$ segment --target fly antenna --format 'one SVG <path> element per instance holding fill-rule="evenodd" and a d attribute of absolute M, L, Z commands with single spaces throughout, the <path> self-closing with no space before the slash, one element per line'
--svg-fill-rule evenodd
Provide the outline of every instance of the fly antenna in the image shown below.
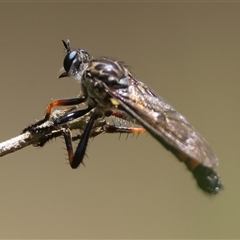
<path fill-rule="evenodd" d="M 65 42 L 63 39 L 62 41 L 65 48 L 67 52 L 70 52 L 71 51 L 70 47 L 70 43 L 69 39 Z"/>

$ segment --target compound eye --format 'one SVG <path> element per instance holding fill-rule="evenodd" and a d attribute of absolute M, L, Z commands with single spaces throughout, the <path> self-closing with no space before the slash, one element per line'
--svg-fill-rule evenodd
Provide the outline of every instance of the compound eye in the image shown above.
<path fill-rule="evenodd" d="M 72 51 L 68 53 L 65 58 L 63 64 L 65 71 L 68 73 L 76 56 L 77 55 L 77 51 Z"/>

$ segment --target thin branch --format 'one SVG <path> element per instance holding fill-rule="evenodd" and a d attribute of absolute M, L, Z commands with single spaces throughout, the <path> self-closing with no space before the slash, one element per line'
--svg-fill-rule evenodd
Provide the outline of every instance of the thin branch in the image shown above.
<path fill-rule="evenodd" d="M 58 132 L 57 131 L 57 130 L 51 132 L 46 128 L 47 129 L 43 131 L 39 133 L 35 133 L 33 134 L 29 132 L 24 133 L 19 135 L 15 137 L 0 143 L 0 157 L 1 157 L 7 154 L 14 152 L 30 145 L 34 145 L 37 146 L 41 140 L 48 137 L 49 139 L 54 138 L 50 136 L 54 136 L 54 133 Z M 81 133 L 85 129 L 87 122 L 88 122 L 92 112 L 90 112 L 79 118 L 69 122 L 67 125 L 70 129 L 79 129 Z M 96 136 L 101 133 L 104 132 L 104 127 L 109 124 L 107 124 L 105 120 L 101 119 L 96 119 L 95 123 L 91 132 L 90 137 L 92 137 Z M 56 110 L 52 112 L 50 120 L 46 122 L 39 127 L 49 127 L 53 125 L 53 121 L 67 113 L 70 109 L 64 110 Z"/>

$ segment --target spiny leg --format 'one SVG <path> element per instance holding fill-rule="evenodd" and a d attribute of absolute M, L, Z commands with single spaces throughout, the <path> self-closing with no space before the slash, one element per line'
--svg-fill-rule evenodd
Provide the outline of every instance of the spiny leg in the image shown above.
<path fill-rule="evenodd" d="M 40 146 L 40 147 L 44 146 L 46 142 L 52 139 L 60 136 L 63 135 L 63 131 L 61 127 L 61 129 L 58 129 L 58 125 L 59 126 L 70 121 L 75 119 L 81 117 L 90 111 L 91 111 L 92 108 L 88 107 L 87 109 L 83 109 L 73 112 L 67 114 L 55 120 L 52 126 L 48 127 L 42 127 L 37 131 L 43 131 L 47 128 L 50 132 L 40 139 L 39 143 L 35 146 Z"/>
<path fill-rule="evenodd" d="M 88 107 L 88 108 L 75 111 L 76 112 L 71 112 L 55 120 L 54 123 L 55 126 L 64 124 L 70 121 L 81 117 L 85 115 L 85 114 L 89 112 L 93 109 L 92 107 Z"/>
<path fill-rule="evenodd" d="M 55 138 L 59 137 L 63 135 L 62 133 L 62 129 L 58 129 L 60 130 L 53 131 L 48 134 L 47 134 L 41 138 L 37 144 L 34 144 L 35 147 L 43 147 L 46 143 L 54 138 Z"/>
<path fill-rule="evenodd" d="M 113 125 L 106 122 L 102 127 L 101 125 L 101 129 L 97 131 L 92 131 L 90 135 L 90 137 L 95 137 L 99 135 L 99 134 L 106 133 L 118 133 L 123 134 L 121 133 L 128 134 L 137 134 L 144 133 L 148 132 L 143 128 L 141 127 L 126 127 Z M 80 134 L 76 134 L 78 135 L 72 136 L 72 141 L 74 141 L 78 140 L 82 138 L 82 135 Z"/>
<path fill-rule="evenodd" d="M 87 146 L 91 131 L 92 128 L 95 120 L 98 118 L 98 115 L 95 111 L 91 117 L 81 137 L 81 139 L 76 149 L 75 153 L 73 152 L 72 143 L 71 133 L 70 129 L 67 129 L 63 131 L 63 134 L 65 141 L 67 149 L 69 161 L 70 164 L 73 169 L 77 168 L 83 161 L 83 157 L 84 158 Z"/>
<path fill-rule="evenodd" d="M 76 168 L 83 162 L 83 158 L 84 158 L 87 146 L 91 131 L 94 124 L 94 121 L 99 117 L 97 113 L 95 111 L 91 117 L 83 133 L 80 137 L 80 141 L 76 149 L 75 153 L 73 152 L 72 143 L 72 138 L 70 129 L 66 129 L 63 133 L 67 149 L 68 154 L 69 162 L 72 168 Z M 146 132 L 146 130 L 142 128 L 137 128 L 119 127 L 112 125 L 107 124 L 105 128 L 104 127 L 104 132 L 112 133 L 114 132 L 135 133 L 141 133 Z M 65 117 L 64 115 L 62 118 L 57 121 L 60 123 L 64 123 L 60 120 L 62 119 L 62 121 Z M 71 113 L 74 114 L 76 113 Z"/>
<path fill-rule="evenodd" d="M 34 131 L 38 126 L 42 124 L 48 120 L 49 120 L 52 108 L 58 106 L 64 106 L 77 105 L 81 103 L 85 102 L 86 98 L 84 97 L 80 98 L 64 99 L 62 99 L 56 100 L 52 102 L 47 106 L 45 115 L 43 119 L 23 129 L 22 133 L 25 133 L 27 131 Z"/>
<path fill-rule="evenodd" d="M 133 118 L 124 111 L 122 110 L 109 110 L 105 112 L 105 116 L 109 117 L 110 116 L 116 116 L 114 117 L 119 118 L 127 121 L 132 123 L 140 125 L 136 120 L 136 119 Z"/>
<path fill-rule="evenodd" d="M 56 126 L 58 126 L 74 119 L 78 118 L 82 116 L 91 110 L 91 108 L 86 108 L 88 109 L 84 109 L 73 112 L 68 113 L 61 117 L 55 120 L 54 125 L 47 127 L 49 131 L 49 133 L 44 136 L 40 139 L 39 143 L 34 146 L 38 147 L 42 147 L 46 144 L 45 143 L 54 138 L 56 138 L 63 135 L 63 128 L 59 129 L 56 129 Z M 100 121 L 101 125 L 97 124 L 95 127 L 94 125 L 89 137 L 95 137 L 100 134 L 103 133 L 120 133 L 135 134 L 146 133 L 145 129 L 141 127 L 127 127 L 110 124 L 108 122 L 104 121 L 105 122 L 101 122 Z M 113 116 L 123 119 L 126 119 L 125 115 L 126 114 L 121 112 L 118 114 L 113 114 Z M 74 141 L 81 139 L 82 135 L 78 134 L 78 135 L 71 137 L 73 142 Z M 42 128 L 37 131 L 44 131 L 45 129 L 43 126 Z M 64 134 L 68 135 L 68 132 Z"/>
<path fill-rule="evenodd" d="M 129 127 L 117 126 L 110 124 L 107 123 L 104 127 L 104 132 L 107 133 L 129 133 L 136 134 L 145 133 L 147 132 L 144 128 L 140 127 Z"/>

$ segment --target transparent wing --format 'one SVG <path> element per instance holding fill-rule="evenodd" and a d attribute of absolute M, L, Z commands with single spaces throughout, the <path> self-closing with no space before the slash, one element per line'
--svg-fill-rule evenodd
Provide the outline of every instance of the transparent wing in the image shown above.
<path fill-rule="evenodd" d="M 182 115 L 178 112 L 161 97 L 156 94 L 144 84 L 129 74 L 128 78 L 129 82 L 129 87 L 124 89 L 109 89 L 108 93 L 114 98 L 117 99 L 121 107 L 141 124 L 150 134 L 167 148 L 172 147 L 179 153 L 179 150 L 191 158 L 196 160 L 198 162 L 207 167 L 214 168 L 218 163 L 218 159 L 207 142 Z"/>

